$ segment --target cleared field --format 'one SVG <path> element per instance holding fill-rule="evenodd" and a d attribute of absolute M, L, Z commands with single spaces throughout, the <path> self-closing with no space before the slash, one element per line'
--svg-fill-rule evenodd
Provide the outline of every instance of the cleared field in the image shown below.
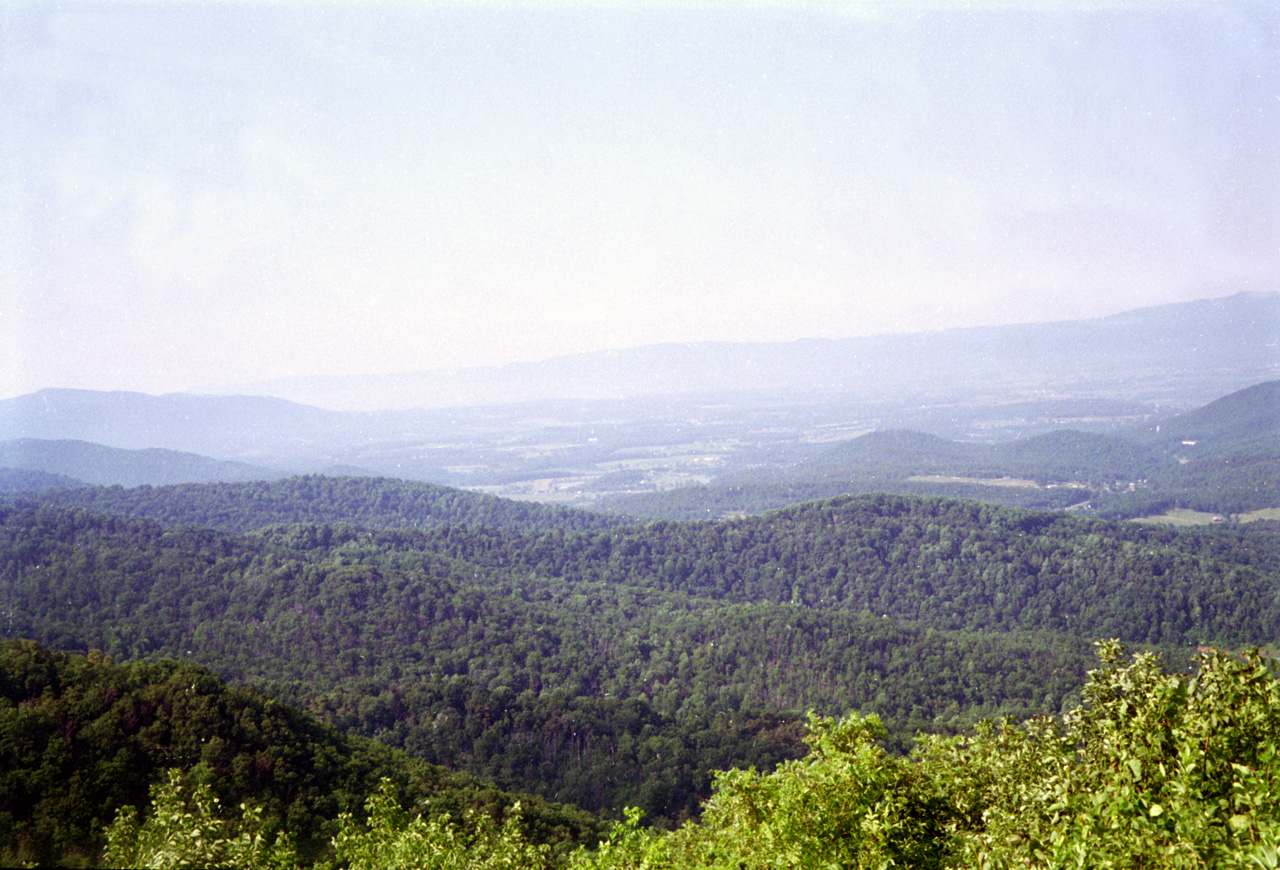
<path fill-rule="evenodd" d="M 1235 522 L 1249 522 L 1261 520 L 1280 520 L 1280 508 L 1270 508 L 1237 515 L 1226 516 L 1219 514 L 1183 509 L 1173 509 L 1162 514 L 1133 519 L 1134 522 L 1185 526 L 1192 525 L 1205 525 L 1228 520 Z"/>

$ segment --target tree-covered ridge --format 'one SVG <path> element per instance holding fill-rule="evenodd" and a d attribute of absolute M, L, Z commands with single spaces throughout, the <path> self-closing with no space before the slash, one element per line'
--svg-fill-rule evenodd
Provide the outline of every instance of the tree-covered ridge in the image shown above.
<path fill-rule="evenodd" d="M 624 582 L 550 577 L 519 568 L 485 566 L 440 552 L 474 541 L 475 553 L 496 559 L 495 538 L 469 527 L 427 533 L 320 526 L 280 527 L 249 536 L 64 510 L 0 510 L 0 604 L 7 615 L 4 632 L 69 649 L 99 648 L 121 658 L 192 657 L 235 679 L 251 680 L 277 697 L 303 704 L 322 718 L 509 786 L 598 809 L 638 804 L 653 816 L 676 818 L 693 810 L 709 786 L 711 770 L 744 762 L 765 766 L 799 751 L 792 712 L 814 708 L 830 713 L 855 708 L 878 712 L 899 724 L 893 738 L 902 747 L 915 729 L 954 730 L 990 714 L 1027 715 L 1058 710 L 1088 663 L 1087 642 L 1065 634 L 1013 632 L 986 635 L 939 631 L 882 617 L 782 603 L 727 602 Z M 514 537 L 529 547 L 543 539 Z"/>
<path fill-rule="evenodd" d="M 1280 688 L 1274 663 L 1254 653 L 1232 658 L 1209 650 L 1192 677 L 1164 673 L 1157 658 L 1146 653 L 1125 664 L 1118 642 L 1099 643 L 1101 667 L 1089 674 L 1079 705 L 1062 716 L 984 724 L 969 736 L 923 738 L 910 758 L 892 757 L 877 743 L 884 730 L 876 716 L 810 717 L 809 754 L 769 772 L 723 771 L 700 819 L 668 832 L 639 829 L 635 810 L 605 841 L 559 860 L 512 825 L 474 816 L 464 821 L 403 809 L 390 786 L 369 798 L 366 824 L 345 816 L 333 842 L 339 859 L 352 868 L 568 868 L 572 870 L 771 870 L 779 867 L 944 870 L 955 868 L 1058 870 L 1089 868 L 1200 870 L 1280 867 Z M 210 854 L 209 823 L 173 789 L 157 791 L 150 832 L 127 811 L 111 826 L 112 853 L 136 863 L 175 863 L 175 856 Z M 215 833 L 215 845 L 243 844 L 260 826 L 248 812 Z M 288 861 L 287 845 L 264 858 Z M 194 820 L 183 829 L 172 820 Z"/>
<path fill-rule="evenodd" d="M 515 501 L 427 483 L 385 478 L 309 475 L 269 481 L 131 487 L 85 487 L 44 492 L 23 498 L 21 504 L 57 507 L 79 507 L 100 513 L 149 518 L 167 525 L 196 525 L 232 531 L 246 531 L 274 524 L 315 523 L 348 523 L 369 528 L 429 529 L 444 525 L 476 525 L 532 531 L 553 529 L 583 530 L 611 528 L 623 522 L 617 518 L 567 508 Z"/>
<path fill-rule="evenodd" d="M 1050 630 L 1086 637 L 1116 636 L 1128 642 L 1175 644 L 1218 642 L 1233 645 L 1275 642 L 1280 609 L 1275 592 L 1280 541 L 1268 528 L 1248 531 L 1248 549 L 1265 553 L 1265 567 L 1238 562 L 1233 550 L 1206 550 L 1208 537 L 1061 514 L 1042 514 L 954 500 L 880 495 L 836 498 L 733 521 L 697 523 L 657 522 L 641 528 L 596 533 L 528 535 L 484 529 L 458 534 L 445 530 L 430 534 L 432 550 L 497 570 L 525 571 L 538 576 L 642 586 L 731 602 L 774 602 L 911 620 L 940 629 L 977 631 Z"/>
<path fill-rule="evenodd" d="M 940 497 L 972 500 L 1000 506 L 1032 510 L 1061 510 L 1078 504 L 1091 493 L 1074 487 L 1036 488 L 1021 486 L 996 486 L 975 482 L 932 482 L 925 480 L 839 477 L 819 480 L 754 482 L 746 479 L 735 479 L 653 493 L 604 498 L 595 504 L 596 508 L 647 520 L 702 521 L 761 514 L 791 505 L 851 495 L 887 494 L 916 497 Z"/>
<path fill-rule="evenodd" d="M 181 768 L 189 785 L 206 785 L 226 808 L 248 801 L 262 809 L 268 830 L 288 830 L 304 858 L 322 856 L 341 812 L 357 812 L 383 779 L 390 778 L 410 801 L 459 819 L 470 807 L 503 816 L 518 798 L 464 776 L 452 774 L 362 738 L 342 733 L 246 687 L 226 685 L 206 668 L 190 663 L 159 661 L 117 665 L 97 652 L 87 657 L 49 650 L 30 641 L 0 641 L 0 862 L 9 865 L 32 859 L 47 864 L 93 863 L 103 847 L 103 827 L 123 805 L 145 806 L 149 787 L 161 781 L 166 768 Z M 583 812 L 526 796 L 520 799 L 523 834 L 535 841 L 565 845 L 593 842 L 600 830 L 598 821 Z"/>

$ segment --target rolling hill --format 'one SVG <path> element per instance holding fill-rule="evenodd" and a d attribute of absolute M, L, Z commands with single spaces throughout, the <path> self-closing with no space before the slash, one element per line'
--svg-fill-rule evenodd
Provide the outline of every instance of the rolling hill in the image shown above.
<path fill-rule="evenodd" d="M 1280 454 L 1280 379 L 1257 384 L 1218 399 L 1199 409 L 1150 425 L 1131 430 L 1125 434 L 1134 440 L 1160 448 L 1168 453 L 1192 457 L 1224 456 L 1234 454 Z"/>
<path fill-rule="evenodd" d="M 217 460 L 195 454 L 158 448 L 128 450 L 77 440 L 46 440 L 26 438 L 0 443 L 0 466 L 12 469 L 41 472 L 96 485 L 140 486 L 195 482 L 238 481 L 281 478 L 284 472 L 243 463 Z"/>
<path fill-rule="evenodd" d="M 1169 417 L 1280 374 L 1280 293 L 1248 293 L 1219 299 L 1146 309 L 1089 321 L 1019 325 L 848 340 L 668 345 L 570 357 L 496 370 L 327 381 L 313 396 L 348 397 L 365 412 L 329 410 L 262 396 L 112 393 L 54 389 L 0 401 L 0 439 L 80 440 L 123 449 L 162 448 L 301 474 L 348 468 L 370 474 L 484 489 L 495 494 L 587 506 L 616 494 L 664 491 L 683 484 L 733 479 L 752 469 L 807 460 L 823 447 L 872 431 L 908 429 L 963 443 L 1001 443 L 1068 429 L 1109 435 Z"/>
<path fill-rule="evenodd" d="M 550 505 L 514 501 L 427 483 L 380 478 L 309 475 L 276 480 L 124 488 L 120 486 L 80 487 L 24 496 L 21 501 L 44 507 L 78 507 L 99 513 L 152 519 L 170 525 L 194 525 L 241 532 L 269 526 L 303 523 L 323 524 L 346 523 L 372 529 L 429 529 L 445 526 L 478 526 L 525 531 L 606 529 L 624 524 L 625 519 Z"/>
<path fill-rule="evenodd" d="M 797 502 L 847 493 L 886 492 L 962 497 L 1019 507 L 1050 509 L 1089 505 L 1113 517 L 1140 516 L 1180 506 L 1228 514 L 1280 505 L 1280 381 L 1268 381 L 1222 397 L 1201 408 L 1145 426 L 1109 434 L 1062 430 L 1000 444 L 957 442 L 918 432 L 895 430 L 873 432 L 830 447 L 783 468 L 762 468 L 746 474 L 727 475 L 705 486 L 606 500 L 601 507 L 642 516 L 686 519 L 759 512 Z"/>

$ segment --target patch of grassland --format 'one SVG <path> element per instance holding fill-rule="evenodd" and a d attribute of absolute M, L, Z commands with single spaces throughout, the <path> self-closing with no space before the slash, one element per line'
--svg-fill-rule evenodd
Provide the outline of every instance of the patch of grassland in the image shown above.
<path fill-rule="evenodd" d="M 1134 522 L 1176 525 L 1181 526 L 1210 524 L 1216 521 L 1250 522 L 1260 520 L 1280 520 L 1280 508 L 1269 508 L 1241 514 L 1228 516 L 1220 514 L 1182 509 L 1173 509 L 1162 514 L 1133 519 Z"/>

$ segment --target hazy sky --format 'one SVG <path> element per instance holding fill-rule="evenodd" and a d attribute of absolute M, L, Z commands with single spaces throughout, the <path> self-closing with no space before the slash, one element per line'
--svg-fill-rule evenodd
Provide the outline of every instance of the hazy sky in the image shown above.
<path fill-rule="evenodd" d="M 541 359 L 562 353 L 672 341 L 841 337 L 969 325 L 1098 316 L 1133 307 L 1280 286 L 1280 7 L 1271 2 L 1020 2 L 686 3 L 34 3 L 0 0 L 0 393 L 11 395 L 51 386 L 160 391 L 323 373 L 391 372 Z"/>

